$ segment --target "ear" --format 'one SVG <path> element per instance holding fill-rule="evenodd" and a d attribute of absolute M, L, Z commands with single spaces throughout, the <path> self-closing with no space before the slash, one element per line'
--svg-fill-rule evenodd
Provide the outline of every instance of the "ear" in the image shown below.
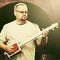
<path fill-rule="evenodd" d="M 14 11 L 14 15 L 16 16 L 16 11 Z"/>

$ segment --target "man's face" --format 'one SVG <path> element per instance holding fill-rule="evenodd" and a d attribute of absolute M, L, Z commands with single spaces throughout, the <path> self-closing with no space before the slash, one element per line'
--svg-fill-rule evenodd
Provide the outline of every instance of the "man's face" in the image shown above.
<path fill-rule="evenodd" d="M 15 14 L 17 20 L 21 21 L 25 21 L 27 19 L 28 11 L 27 7 L 23 5 L 19 5 L 16 9 Z"/>

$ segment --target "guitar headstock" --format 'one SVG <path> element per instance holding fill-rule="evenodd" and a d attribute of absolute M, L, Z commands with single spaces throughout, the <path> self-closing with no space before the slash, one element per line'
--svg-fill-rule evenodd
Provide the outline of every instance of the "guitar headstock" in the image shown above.
<path fill-rule="evenodd" d="M 54 28 L 58 28 L 58 24 L 59 25 L 57 22 L 55 23 L 45 29 L 48 30 L 52 30 L 50 29 L 54 30 Z"/>
<path fill-rule="evenodd" d="M 52 30 L 56 30 L 53 28 L 59 28 L 58 25 L 60 25 L 56 22 L 57 23 L 52 24 Z"/>

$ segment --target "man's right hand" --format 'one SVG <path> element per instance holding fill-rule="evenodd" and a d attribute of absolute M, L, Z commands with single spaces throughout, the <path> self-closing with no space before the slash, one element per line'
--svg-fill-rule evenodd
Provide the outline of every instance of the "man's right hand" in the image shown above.
<path fill-rule="evenodd" d="M 14 47 L 15 49 L 16 47 L 15 45 L 15 47 L 12 45 L 5 45 L 1 40 L 0 42 L 0 48 L 4 49 L 8 54 L 14 53 L 15 51 Z M 19 49 L 21 52 L 21 47 Z"/>
<path fill-rule="evenodd" d="M 4 50 L 9 54 L 14 52 L 14 47 L 11 45 L 5 45 Z"/>

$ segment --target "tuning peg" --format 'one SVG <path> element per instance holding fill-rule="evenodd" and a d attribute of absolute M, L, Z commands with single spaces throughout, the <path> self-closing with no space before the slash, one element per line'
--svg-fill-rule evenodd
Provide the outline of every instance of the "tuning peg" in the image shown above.
<path fill-rule="evenodd" d="M 57 25 L 56 28 L 59 28 Z"/>
<path fill-rule="evenodd" d="M 51 29 L 54 30 L 56 29 Z"/>

